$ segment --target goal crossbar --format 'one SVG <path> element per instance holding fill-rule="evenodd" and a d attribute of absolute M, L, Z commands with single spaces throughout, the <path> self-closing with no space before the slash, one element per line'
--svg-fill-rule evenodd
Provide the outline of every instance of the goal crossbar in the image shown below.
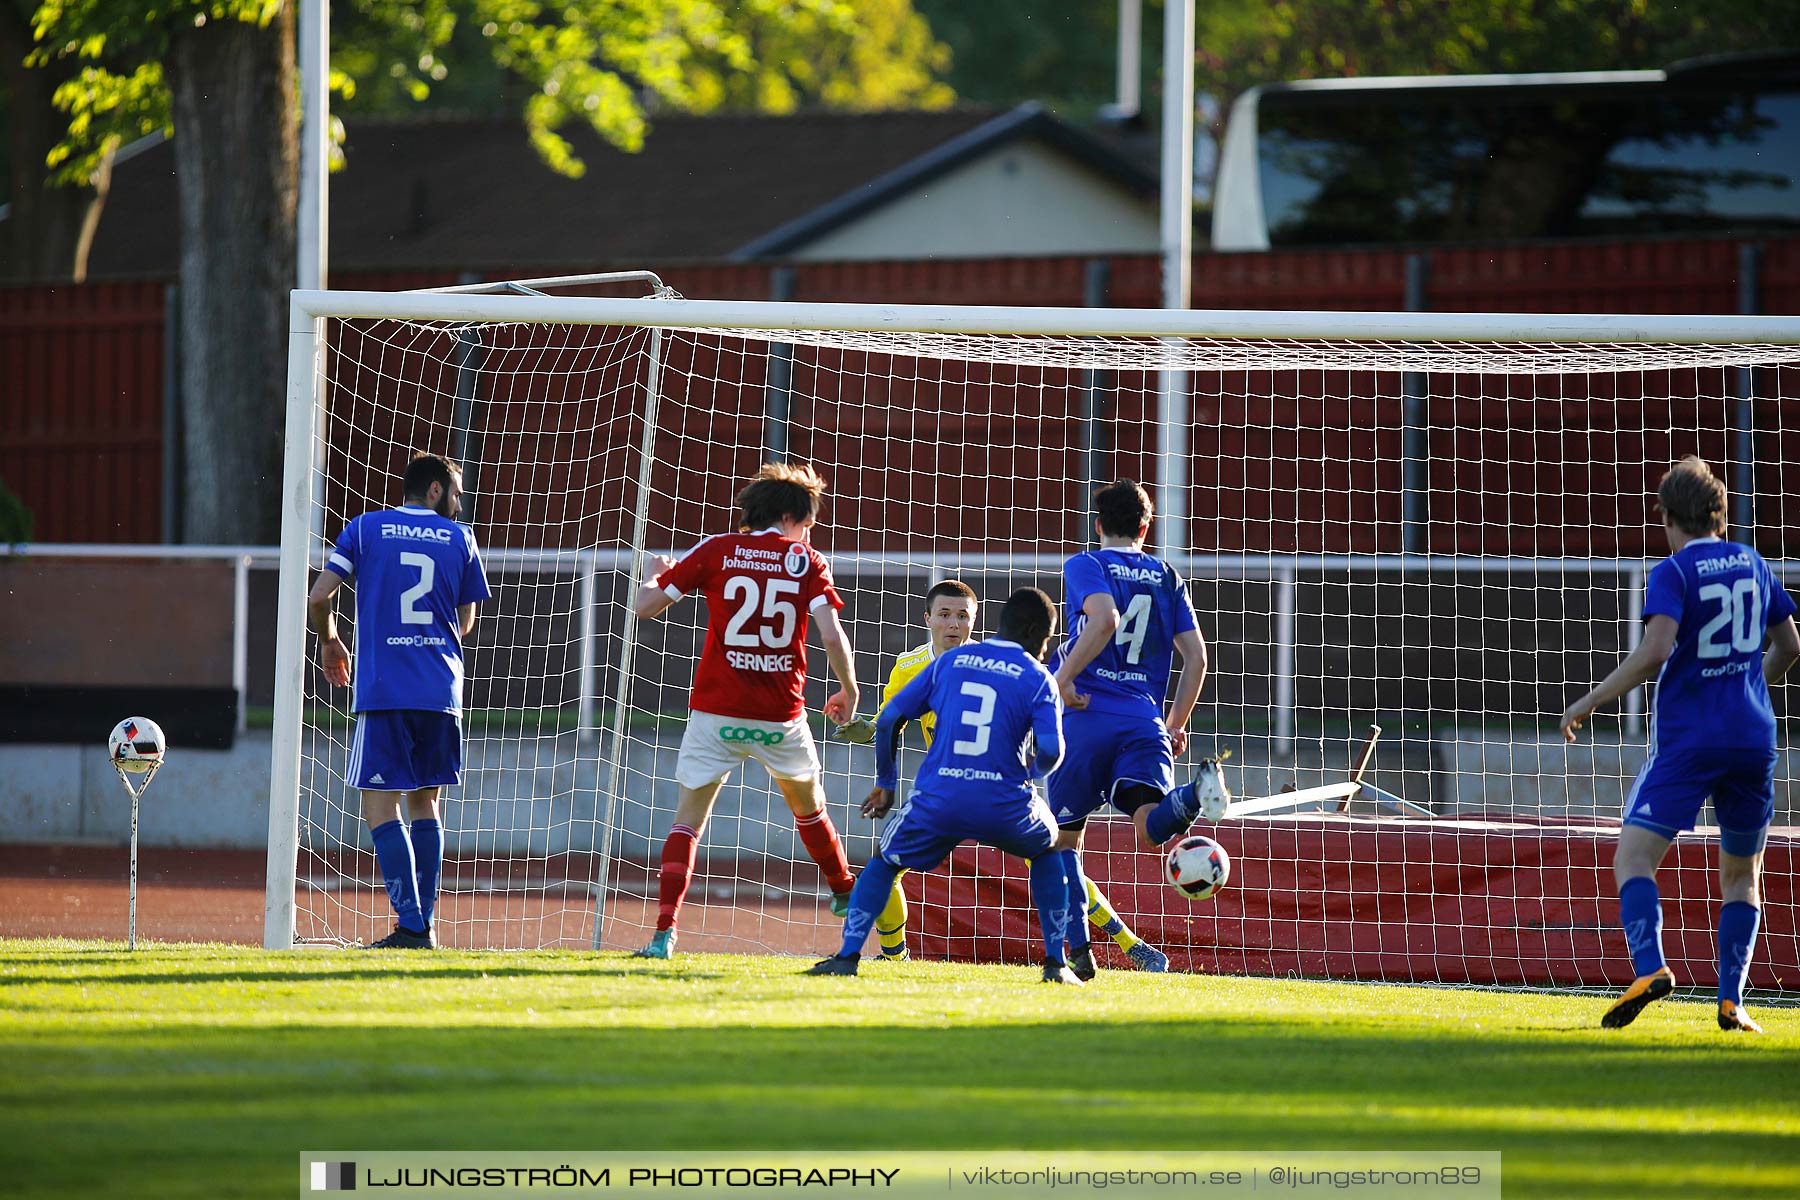
<path fill-rule="evenodd" d="M 636 299 L 482 294 L 296 291 L 292 293 L 290 332 L 311 333 L 314 320 L 330 317 L 463 322 L 508 322 L 758 331 L 844 330 L 873 332 L 1146 338 L 1171 337 L 1320 340 L 1713 344 L 1724 343 L 1800 345 L 1800 316 L 1700 316 L 1123 309 Z"/>

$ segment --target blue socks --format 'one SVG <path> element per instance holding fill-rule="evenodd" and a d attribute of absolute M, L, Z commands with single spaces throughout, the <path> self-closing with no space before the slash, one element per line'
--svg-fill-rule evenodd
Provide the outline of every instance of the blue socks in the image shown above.
<path fill-rule="evenodd" d="M 1030 891 L 1039 916 L 1046 958 L 1059 963 L 1067 963 L 1064 951 L 1065 936 L 1070 924 L 1070 884 L 1066 878 L 1062 852 L 1050 851 L 1030 862 Z"/>
<path fill-rule="evenodd" d="M 1074 849 L 1061 851 L 1062 866 L 1066 880 L 1068 915 L 1065 935 L 1070 951 L 1076 951 L 1091 944 L 1086 917 L 1088 905 L 1085 880 L 1081 869 L 1079 853 Z"/>
<path fill-rule="evenodd" d="M 1646 877 L 1636 877 L 1626 881 L 1620 889 L 1620 919 L 1633 961 L 1634 973 L 1637 977 L 1653 974 L 1665 966 L 1662 945 L 1662 917 L 1658 890 L 1653 879 Z M 1724 944 L 1721 938 L 1721 953 Z"/>
<path fill-rule="evenodd" d="M 1194 783 L 1190 781 L 1171 791 L 1153 809 L 1146 820 L 1146 832 L 1153 842 L 1159 845 L 1184 832 L 1193 822 L 1198 814 L 1200 805 Z"/>
<path fill-rule="evenodd" d="M 873 928 L 878 915 L 888 902 L 896 879 L 902 870 L 878 856 L 869 861 L 858 876 L 850 894 L 849 909 L 845 919 L 843 942 L 837 957 L 859 957 L 861 949 Z"/>
<path fill-rule="evenodd" d="M 444 839 L 440 821 L 433 819 L 413 820 L 409 831 L 415 870 L 417 894 L 422 916 L 427 926 L 431 924 L 438 895 L 442 864 Z"/>
<path fill-rule="evenodd" d="M 421 911 L 412 845 L 401 822 L 395 819 L 370 830 L 376 855 L 390 901 L 400 926 L 416 934 L 424 934 L 427 929 L 427 920 Z"/>
<path fill-rule="evenodd" d="M 1724 904 L 1719 916 L 1718 935 L 1719 969 L 1718 1000 L 1741 1004 L 1743 989 L 1751 960 L 1760 918 L 1760 910 L 1747 902 L 1735 901 Z"/>
<path fill-rule="evenodd" d="M 1665 965 L 1661 946 L 1662 918 L 1658 891 L 1653 879 L 1639 877 L 1627 881 L 1621 888 L 1621 920 L 1632 956 L 1635 975 L 1640 977 L 1654 973 Z M 1760 922 L 1760 909 L 1746 902 L 1734 901 L 1722 905 L 1719 917 L 1717 946 L 1719 958 L 1718 1000 L 1740 1004 Z"/>
<path fill-rule="evenodd" d="M 1077 863 L 1072 877 L 1066 874 L 1065 859 L 1075 858 L 1074 852 L 1049 852 L 1030 862 L 1030 892 L 1039 917 L 1046 957 L 1065 964 L 1064 942 L 1072 929 L 1080 931 L 1083 945 L 1087 943 L 1081 915 L 1085 908 L 1076 909 L 1071 897 L 1085 892 Z M 859 956 L 880 912 L 887 903 L 901 870 L 878 856 L 865 864 L 852 889 L 839 957 Z"/>

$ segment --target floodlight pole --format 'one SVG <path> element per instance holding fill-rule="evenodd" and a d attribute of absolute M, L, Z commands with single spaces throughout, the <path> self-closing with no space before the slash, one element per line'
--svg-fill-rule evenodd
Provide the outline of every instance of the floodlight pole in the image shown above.
<path fill-rule="evenodd" d="M 328 285 L 329 69 L 330 0 L 299 0 L 299 64 L 301 79 L 301 127 L 296 247 L 296 288 L 305 291 L 320 290 Z M 323 405 L 319 407 L 315 468 L 319 481 L 309 525 L 315 543 L 324 538 L 325 497 L 322 485 L 327 444 Z"/>
<path fill-rule="evenodd" d="M 1118 11 L 1117 66 L 1116 98 L 1114 103 L 1101 109 L 1102 118 L 1123 122 L 1138 118 L 1141 110 L 1142 0 L 1119 0 Z"/>
<path fill-rule="evenodd" d="M 1165 6 L 1161 196 L 1161 237 L 1163 260 L 1163 308 L 1185 310 L 1191 305 L 1195 21 L 1193 0 L 1168 0 Z M 1188 376 L 1184 371 L 1159 371 L 1158 438 L 1159 477 L 1156 500 L 1160 530 L 1156 540 L 1168 558 L 1181 559 L 1190 553 L 1187 530 Z"/>

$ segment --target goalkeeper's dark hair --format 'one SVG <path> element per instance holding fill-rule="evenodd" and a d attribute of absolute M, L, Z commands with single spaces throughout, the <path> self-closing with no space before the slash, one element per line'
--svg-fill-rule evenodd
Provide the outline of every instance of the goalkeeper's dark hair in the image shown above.
<path fill-rule="evenodd" d="M 826 486 L 825 479 L 809 464 L 771 463 L 764 464 L 735 499 L 739 510 L 738 525 L 740 532 L 755 532 L 777 526 L 784 518 L 803 525 L 816 520 L 822 510 Z"/>
<path fill-rule="evenodd" d="M 460 480 L 463 470 L 458 463 L 444 456 L 424 451 L 416 451 L 407 466 L 403 476 L 403 500 L 424 500 L 432 483 L 437 482 L 448 492 L 454 480 Z"/>
<path fill-rule="evenodd" d="M 1666 519 L 1691 536 L 1723 535 L 1726 531 L 1728 495 L 1724 482 L 1714 475 L 1709 465 L 1697 456 L 1689 455 L 1674 465 L 1662 478 L 1658 491 L 1659 508 Z"/>
<path fill-rule="evenodd" d="M 975 592 L 969 585 L 958 580 L 943 580 L 933 586 L 927 593 L 925 600 L 926 610 L 929 614 L 937 598 L 945 596 L 953 596 L 967 600 L 978 608 L 979 602 Z"/>
<path fill-rule="evenodd" d="M 1103 534 L 1116 537 L 1136 538 L 1143 530 L 1155 510 L 1150 496 L 1135 480 L 1122 479 L 1098 490 L 1094 496 L 1095 509 Z"/>
<path fill-rule="evenodd" d="M 1046 593 L 1036 587 L 1026 587 L 1013 592 L 1003 605 L 994 637 L 1016 643 L 1038 658 L 1042 659 L 1057 628 L 1057 612 L 1055 604 Z"/>

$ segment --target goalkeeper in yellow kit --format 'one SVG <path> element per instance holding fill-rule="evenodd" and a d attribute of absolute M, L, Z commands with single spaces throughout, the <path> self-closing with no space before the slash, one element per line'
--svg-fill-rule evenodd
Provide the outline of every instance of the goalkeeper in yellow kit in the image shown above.
<path fill-rule="evenodd" d="M 939 655 L 972 639 L 979 606 L 974 591 L 961 581 L 947 580 L 934 585 L 926 595 L 925 620 L 930 640 L 900 656 L 885 683 L 881 702 L 884 707 Z M 1090 878 L 1086 882 L 1088 920 L 1113 940 L 1141 970 L 1166 971 L 1169 961 L 1163 953 L 1136 936 L 1123 922 Z M 875 922 L 882 959 L 903 960 L 910 956 L 905 941 L 907 906 L 898 879 L 891 895 Z M 919 721 L 928 746 L 935 730 L 935 714 L 927 712 Z M 1092 977 L 1091 956 L 1086 956 L 1089 965 L 1084 977 Z"/>

